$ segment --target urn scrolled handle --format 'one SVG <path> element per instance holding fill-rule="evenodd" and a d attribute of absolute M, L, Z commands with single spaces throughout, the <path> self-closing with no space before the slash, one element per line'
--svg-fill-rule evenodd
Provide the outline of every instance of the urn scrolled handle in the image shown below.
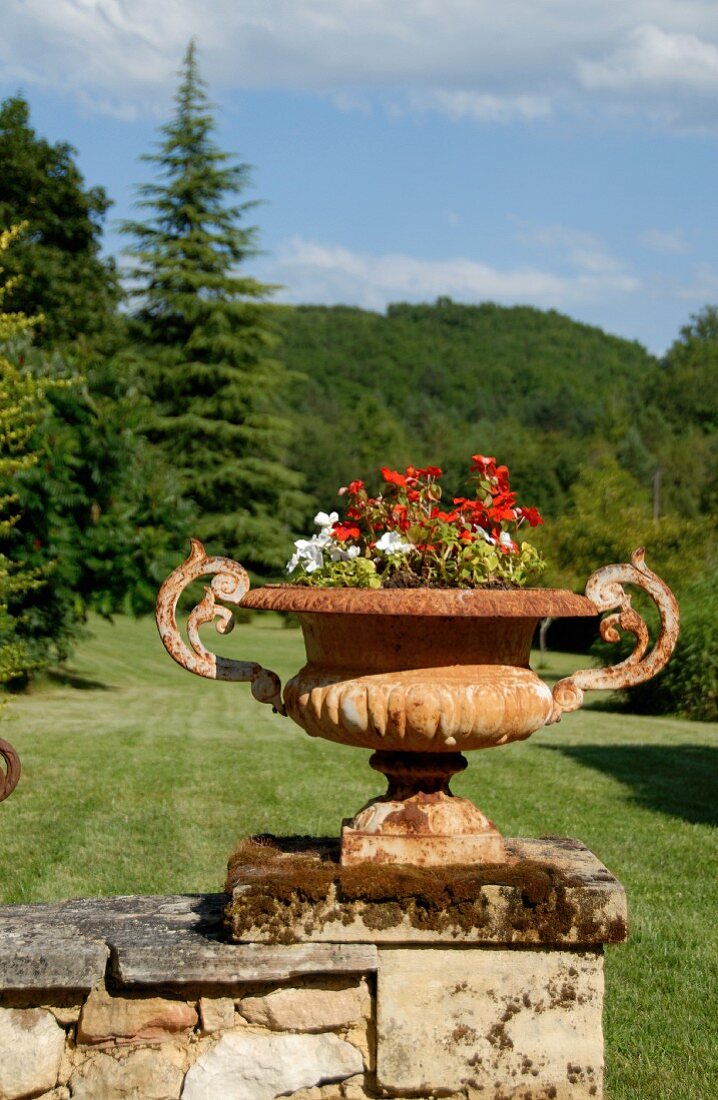
<path fill-rule="evenodd" d="M 191 550 L 184 562 L 166 578 L 159 591 L 156 607 L 156 620 L 161 639 L 168 653 L 181 666 L 197 675 L 211 679 L 251 683 L 252 696 L 260 702 L 270 704 L 277 713 L 286 714 L 281 694 L 281 684 L 277 674 L 254 662 L 246 662 L 217 656 L 205 647 L 198 634 L 201 626 L 215 620 L 218 633 L 226 636 L 235 626 L 234 615 L 223 603 L 238 605 L 250 587 L 248 574 L 240 564 L 229 558 L 208 556 L 200 540 L 191 539 Z M 205 587 L 205 596 L 190 612 L 187 623 L 188 646 L 183 639 L 176 620 L 177 603 L 182 593 L 193 581 L 212 575 L 211 585 Z"/>
<path fill-rule="evenodd" d="M 0 802 L 7 798 L 14 790 L 19 780 L 21 771 L 21 767 L 19 758 L 16 752 L 10 744 L 4 740 L 0 738 L 0 757 L 4 760 L 6 769 L 4 773 L 0 768 Z"/>
<path fill-rule="evenodd" d="M 630 564 L 615 564 L 598 569 L 588 580 L 585 593 L 600 612 L 613 611 L 600 622 L 600 633 L 605 642 L 615 643 L 621 640 L 619 630 L 635 635 L 635 647 L 626 659 L 611 667 L 580 670 L 556 683 L 553 690 L 553 709 L 547 724 L 559 721 L 563 713 L 579 709 L 582 704 L 584 690 L 617 690 L 638 685 L 652 678 L 665 667 L 676 645 L 679 629 L 679 611 L 677 601 L 668 586 L 645 565 L 643 547 L 633 551 Z M 626 584 L 632 584 L 644 590 L 651 597 L 660 614 L 660 631 L 653 649 L 646 656 L 649 640 L 648 630 L 644 621 L 631 605 L 631 597 L 622 586 Z"/>

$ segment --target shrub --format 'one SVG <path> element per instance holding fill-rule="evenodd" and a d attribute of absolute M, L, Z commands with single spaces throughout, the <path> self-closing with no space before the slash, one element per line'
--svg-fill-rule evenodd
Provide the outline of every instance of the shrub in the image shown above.
<path fill-rule="evenodd" d="M 629 694 L 629 706 L 637 712 L 657 714 L 674 713 L 688 718 L 706 721 L 718 721 L 718 567 L 714 567 L 686 590 L 680 601 L 681 624 L 679 640 L 667 668 L 655 679 L 632 690 Z M 613 648 L 612 661 L 617 657 Z"/>

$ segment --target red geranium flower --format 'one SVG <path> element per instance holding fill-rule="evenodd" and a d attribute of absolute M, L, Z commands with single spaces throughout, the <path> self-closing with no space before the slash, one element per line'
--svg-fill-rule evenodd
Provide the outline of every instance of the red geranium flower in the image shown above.
<path fill-rule="evenodd" d="M 338 541 L 343 542 L 352 539 L 356 539 L 360 537 L 360 531 L 359 527 L 353 524 L 345 522 L 339 522 L 334 524 L 332 530 L 332 534 Z"/>
<path fill-rule="evenodd" d="M 533 528 L 544 523 L 544 521 L 538 510 L 533 507 L 523 507 L 518 510 L 521 516 L 528 521 L 530 526 Z"/>
<path fill-rule="evenodd" d="M 386 467 L 382 467 L 381 470 L 382 475 L 387 483 L 395 484 L 400 487 L 406 487 L 407 483 L 407 477 L 401 474 L 397 471 L 393 471 Z"/>

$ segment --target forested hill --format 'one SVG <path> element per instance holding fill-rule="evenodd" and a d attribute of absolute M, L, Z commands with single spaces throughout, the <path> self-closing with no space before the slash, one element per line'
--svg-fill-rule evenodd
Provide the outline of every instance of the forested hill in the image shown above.
<path fill-rule="evenodd" d="M 285 311 L 283 321 L 284 359 L 300 376 L 291 395 L 300 417 L 299 465 L 308 478 L 311 494 L 330 505 L 336 486 L 355 476 L 366 478 L 379 463 L 436 462 L 458 477 L 472 451 L 496 453 L 511 466 L 518 489 L 551 514 L 561 513 L 563 494 L 590 453 L 610 452 L 640 481 L 648 483 L 660 461 L 656 446 L 657 436 L 671 433 L 653 399 L 661 384 L 661 366 L 642 346 L 574 321 L 558 312 L 490 304 L 467 306 L 441 298 L 433 305 L 392 305 L 384 315 L 346 307 L 305 306 Z"/>

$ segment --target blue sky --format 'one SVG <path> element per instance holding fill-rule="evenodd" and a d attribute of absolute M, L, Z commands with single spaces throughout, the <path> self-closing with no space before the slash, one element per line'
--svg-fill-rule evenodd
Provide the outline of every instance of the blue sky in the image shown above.
<path fill-rule="evenodd" d="M 718 129 L 718 3 L 711 0 L 486 0 L 152 0 L 4 0 L 0 20 L 0 95 L 26 94 L 39 133 L 75 144 L 88 183 L 101 183 L 115 201 L 105 244 L 111 252 L 122 246 L 111 222 L 130 213 L 133 185 L 148 176 L 138 157 L 149 148 L 158 125 L 169 116 L 177 67 L 190 35 L 198 38 L 201 67 L 218 108 L 219 142 L 254 167 L 252 197 L 264 201 L 253 213 L 265 254 L 251 263 L 251 273 L 285 287 L 278 297 L 289 302 L 345 302 L 379 310 L 394 300 L 430 301 L 445 294 L 462 301 L 490 300 L 554 308 L 664 352 L 693 312 L 718 299 L 718 220 L 716 216 Z"/>

